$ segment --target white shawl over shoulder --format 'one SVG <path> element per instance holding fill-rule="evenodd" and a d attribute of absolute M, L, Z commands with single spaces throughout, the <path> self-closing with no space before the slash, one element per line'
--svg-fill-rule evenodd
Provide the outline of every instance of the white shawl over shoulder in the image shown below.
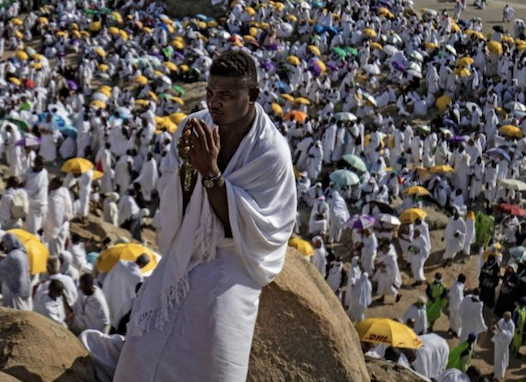
<path fill-rule="evenodd" d="M 250 131 L 243 139 L 223 174 L 226 183 L 229 215 L 235 253 L 241 256 L 249 274 L 259 285 L 264 286 L 270 283 L 283 268 L 288 240 L 292 232 L 296 213 L 296 191 L 290 152 L 286 142 L 259 104 L 256 104 L 256 117 Z M 144 283 L 134 304 L 129 334 L 139 336 L 150 329 L 151 320 L 155 317 L 155 326 L 161 330 L 168 319 L 170 308 L 185 298 L 190 287 L 187 274 L 199 264 L 214 260 L 217 249 L 224 237 L 224 227 L 213 211 L 199 176 L 184 215 L 182 188 L 178 172 L 181 162 L 177 150 L 177 143 L 187 119 L 181 123 L 172 142 L 168 169 L 164 175 L 168 177 L 165 187 L 161 190 L 160 213 L 160 236 L 159 245 L 163 258 L 150 278 Z M 214 126 L 207 110 L 189 116 L 188 118 L 204 119 L 209 126 Z"/>

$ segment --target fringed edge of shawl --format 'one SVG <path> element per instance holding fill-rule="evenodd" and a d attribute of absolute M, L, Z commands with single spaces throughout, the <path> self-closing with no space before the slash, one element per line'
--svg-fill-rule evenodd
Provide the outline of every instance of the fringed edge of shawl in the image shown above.
<path fill-rule="evenodd" d="M 169 320 L 169 310 L 176 304 L 178 304 L 185 298 L 189 291 L 190 287 L 188 276 L 186 275 L 180 280 L 176 284 L 172 284 L 168 289 L 161 291 L 161 306 L 157 308 L 144 313 L 132 321 L 130 326 L 128 329 L 128 333 L 133 337 L 140 337 L 149 331 L 151 327 L 153 317 L 155 316 L 155 327 L 162 331 L 163 327 Z M 140 303 L 138 298 L 134 303 Z"/>

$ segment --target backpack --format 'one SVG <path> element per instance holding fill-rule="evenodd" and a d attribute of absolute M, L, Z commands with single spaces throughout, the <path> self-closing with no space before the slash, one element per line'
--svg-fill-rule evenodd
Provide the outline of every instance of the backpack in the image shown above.
<path fill-rule="evenodd" d="M 11 216 L 15 219 L 21 219 L 27 217 L 28 207 L 28 203 L 29 205 L 27 193 L 24 190 L 20 189 L 14 192 L 12 197 L 12 201 L 10 209 Z"/>

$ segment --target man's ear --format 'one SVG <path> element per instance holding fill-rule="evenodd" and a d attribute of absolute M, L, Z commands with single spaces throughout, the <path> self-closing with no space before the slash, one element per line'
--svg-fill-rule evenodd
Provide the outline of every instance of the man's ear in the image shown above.
<path fill-rule="evenodd" d="M 251 104 L 254 104 L 256 101 L 258 97 L 260 92 L 259 88 L 256 87 L 249 90 L 249 99 Z"/>

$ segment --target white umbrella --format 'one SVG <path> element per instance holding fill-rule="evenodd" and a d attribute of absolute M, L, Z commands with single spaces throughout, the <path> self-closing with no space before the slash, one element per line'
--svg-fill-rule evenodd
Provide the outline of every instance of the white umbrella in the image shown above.
<path fill-rule="evenodd" d="M 422 72 L 422 68 L 421 65 L 416 62 L 410 62 L 409 64 L 408 62 L 407 68 L 408 70 L 412 70 L 420 72 Z"/>
<path fill-rule="evenodd" d="M 362 94 L 362 98 L 367 101 L 371 103 L 373 106 L 377 107 L 377 103 L 374 96 L 371 95 L 367 93 L 363 92 Z"/>
<path fill-rule="evenodd" d="M 375 64 L 367 64 L 363 66 L 363 70 L 367 73 L 373 75 L 379 75 L 380 73 L 380 68 Z"/>
<path fill-rule="evenodd" d="M 508 102 L 504 107 L 509 110 L 512 111 L 526 112 L 526 106 L 523 104 L 519 102 L 511 101 L 513 102 Z"/>
<path fill-rule="evenodd" d="M 392 34 L 388 35 L 383 35 L 381 36 L 382 40 L 388 43 L 393 45 L 402 44 L 403 42 L 402 38 L 397 34 Z"/>
<path fill-rule="evenodd" d="M 422 79 L 423 77 L 421 72 L 413 69 L 411 69 L 407 71 L 407 73 L 412 75 L 412 76 L 417 78 Z"/>
<path fill-rule="evenodd" d="M 353 113 L 347 112 L 341 112 L 334 115 L 335 118 L 340 121 L 356 121 L 357 119 L 357 118 Z"/>
<path fill-rule="evenodd" d="M 387 55 L 392 56 L 398 52 L 399 52 L 398 48 L 392 45 L 384 45 L 383 48 L 383 53 L 384 51 Z"/>
<path fill-rule="evenodd" d="M 99 92 L 95 92 L 92 97 L 93 102 L 95 100 L 105 102 L 107 102 L 109 97 L 104 94 Z"/>
<path fill-rule="evenodd" d="M 423 62 L 424 60 L 424 58 L 422 54 L 417 51 L 413 51 L 413 52 L 409 54 L 409 57 L 414 60 L 416 61 Z"/>
<path fill-rule="evenodd" d="M 311 5 L 305 1 L 304 1 L 300 3 L 300 7 L 304 9 L 310 10 L 311 9 Z"/>
<path fill-rule="evenodd" d="M 526 184 L 522 181 L 514 179 L 503 179 L 500 181 L 500 185 L 507 189 L 511 190 L 520 191 L 526 191 Z"/>
<path fill-rule="evenodd" d="M 482 113 L 482 111 L 480 107 L 475 103 L 471 102 L 467 102 L 466 105 L 467 110 L 470 112 L 474 112 L 475 110 L 479 112 L 480 113 Z"/>
<path fill-rule="evenodd" d="M 381 222 L 395 226 L 400 226 L 401 224 L 400 220 L 396 217 L 392 215 L 388 214 L 381 214 L 377 216 L 379 221 Z"/>
<path fill-rule="evenodd" d="M 456 49 L 452 46 L 448 44 L 445 44 L 444 47 L 444 49 L 448 51 L 454 55 L 458 54 L 457 53 Z"/>

